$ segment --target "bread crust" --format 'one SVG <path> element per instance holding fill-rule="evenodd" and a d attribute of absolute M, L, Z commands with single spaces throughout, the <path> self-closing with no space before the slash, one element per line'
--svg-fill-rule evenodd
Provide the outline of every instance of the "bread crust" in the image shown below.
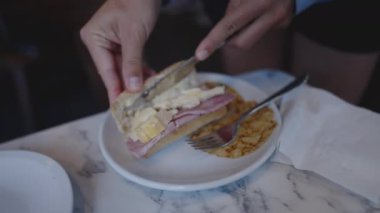
<path fill-rule="evenodd" d="M 143 157 L 147 158 L 151 156 L 168 145 L 172 143 L 180 138 L 193 132 L 205 125 L 211 122 L 219 119 L 226 115 L 227 111 L 226 107 L 222 107 L 216 111 L 201 116 L 185 124 L 166 136 L 159 140 Z M 110 110 L 117 126 L 120 132 L 122 133 L 125 140 L 129 140 L 128 132 L 128 128 L 125 124 L 126 114 L 125 107 L 132 104 L 135 100 L 142 92 L 132 93 L 125 91 L 121 93 L 114 103 L 111 103 Z M 148 88 L 155 83 L 155 81 L 162 76 L 166 75 L 171 72 L 183 63 L 184 61 L 179 62 L 175 63 L 161 71 L 160 74 L 153 76 L 145 81 L 144 85 L 144 89 Z M 195 69 L 193 66 L 188 69 Z"/>
<path fill-rule="evenodd" d="M 148 158 L 159 151 L 163 148 L 181 138 L 182 137 L 187 135 L 195 131 L 213 121 L 217 120 L 221 118 L 228 113 L 226 107 L 224 107 L 220 109 L 211 113 L 206 114 L 199 117 L 185 124 L 166 136 L 164 137 L 160 140 L 151 148 L 149 150 L 143 157 Z"/>
<path fill-rule="evenodd" d="M 158 74 L 151 77 L 144 82 L 144 88 L 141 92 L 133 93 L 131 93 L 127 91 L 122 92 L 112 104 L 111 103 L 110 110 L 112 115 L 120 132 L 123 133 L 124 137 L 127 137 L 126 133 L 127 131 L 127 127 L 123 125 L 125 116 L 124 108 L 126 107 L 126 102 L 128 101 L 132 103 L 133 103 L 136 98 L 141 94 L 143 90 L 150 87 L 151 86 L 155 83 L 155 80 L 171 72 L 180 65 L 184 61 L 180 61 L 171 65 L 164 69 Z"/>

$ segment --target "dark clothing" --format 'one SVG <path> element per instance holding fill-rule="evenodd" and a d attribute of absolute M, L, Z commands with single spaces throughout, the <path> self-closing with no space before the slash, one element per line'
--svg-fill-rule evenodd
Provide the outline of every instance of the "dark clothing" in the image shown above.
<path fill-rule="evenodd" d="M 325 46 L 347 52 L 362 53 L 368 53 L 375 52 L 380 50 L 380 0 L 337 0 L 329 2 L 313 5 L 294 18 L 291 25 L 291 29 L 302 34 L 311 39 Z M 223 17 L 228 0 L 203 0 L 205 10 L 211 20 L 215 23 Z"/>
<path fill-rule="evenodd" d="M 337 0 L 326 3 L 314 5 L 297 16 L 293 21 L 292 26 L 294 30 L 303 34 L 307 37 L 324 45 L 330 47 L 347 52 L 366 53 L 375 52 L 380 50 L 380 0 Z"/>

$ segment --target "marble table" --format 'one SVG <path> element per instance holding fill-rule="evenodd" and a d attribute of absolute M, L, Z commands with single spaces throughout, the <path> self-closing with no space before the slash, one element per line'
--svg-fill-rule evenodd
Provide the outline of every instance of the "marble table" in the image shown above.
<path fill-rule="evenodd" d="M 99 150 L 98 143 L 98 135 L 99 127 L 105 117 L 105 112 L 84 118 L 49 129 L 24 137 L 16 139 L 0 145 L 0 150 L 32 150 L 50 156 L 63 166 L 71 178 L 74 190 L 74 212 L 94 212 L 98 213 L 109 212 L 154 213 L 229 213 L 278 212 L 284 213 L 289 212 L 327 213 L 332 212 L 336 213 L 347 212 L 380 212 L 380 208 L 378 208 L 365 199 L 354 194 L 336 184 L 329 181 L 313 173 L 298 170 L 291 166 L 268 161 L 266 164 L 251 174 L 237 181 L 215 189 L 192 192 L 172 192 L 147 188 L 124 179 L 111 169 L 104 160 Z M 252 82 L 265 91 L 270 92 L 289 81 L 289 76 L 279 73 L 268 71 L 262 71 L 241 77 Z"/>

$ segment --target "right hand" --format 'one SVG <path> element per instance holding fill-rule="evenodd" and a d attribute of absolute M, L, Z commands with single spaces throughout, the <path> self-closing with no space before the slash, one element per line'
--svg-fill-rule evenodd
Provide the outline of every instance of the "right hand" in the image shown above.
<path fill-rule="evenodd" d="M 143 82 L 142 76 L 143 74 L 143 51 L 145 43 L 153 29 L 158 16 L 161 0 L 107 0 L 86 25 L 81 30 L 80 34 L 83 41 L 87 47 L 107 90 L 110 103 L 112 103 L 121 92 L 126 89 L 130 92 L 136 92 L 141 90 Z"/>
<path fill-rule="evenodd" d="M 204 60 L 209 57 L 209 56 L 226 42 L 240 49 L 250 49 L 269 31 L 274 28 L 286 27 L 290 22 L 293 16 L 294 0 L 230 0 L 224 16 L 212 29 L 206 37 L 201 41 L 196 50 L 195 54 L 198 60 Z"/>

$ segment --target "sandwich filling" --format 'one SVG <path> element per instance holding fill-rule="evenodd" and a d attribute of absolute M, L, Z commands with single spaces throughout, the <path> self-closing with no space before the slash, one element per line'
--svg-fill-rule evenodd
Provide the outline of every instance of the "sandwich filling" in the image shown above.
<path fill-rule="evenodd" d="M 151 102 L 132 112 L 129 112 L 123 122 L 123 126 L 127 126 L 127 134 L 129 137 L 127 144 L 130 151 L 137 157 L 143 157 L 148 151 L 152 147 L 164 137 L 185 124 L 201 116 L 218 110 L 225 106 L 234 99 L 234 96 L 225 92 L 224 86 L 217 86 L 213 88 L 207 88 L 199 84 L 196 78 L 195 72 L 194 72 L 169 89 L 154 98 Z"/>

